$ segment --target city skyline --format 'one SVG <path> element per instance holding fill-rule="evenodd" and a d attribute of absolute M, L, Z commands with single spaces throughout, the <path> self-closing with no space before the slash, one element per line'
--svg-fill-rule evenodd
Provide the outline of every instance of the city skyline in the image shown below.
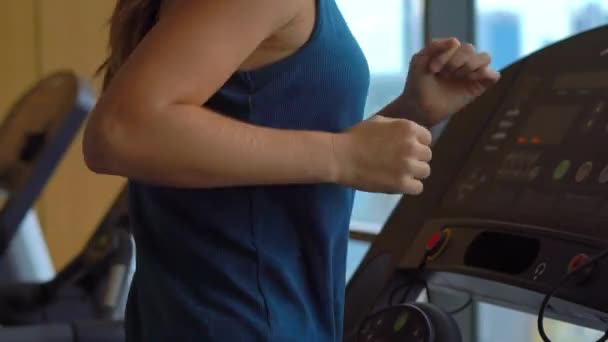
<path fill-rule="evenodd" d="M 422 46 L 422 36 L 423 5 L 421 0 L 381 0 L 381 6 L 368 0 L 336 0 L 356 38 L 364 51 L 373 74 L 383 74 L 406 73 L 410 55 Z M 538 0 L 534 1 L 520 0 L 477 0 L 477 46 L 492 53 L 498 54 L 483 43 L 483 30 L 488 29 L 485 24 L 480 24 L 489 13 L 510 13 L 519 19 L 519 45 L 516 58 L 527 55 L 541 48 L 578 32 L 598 26 L 608 21 L 608 0 L 589 0 L 583 1 L 561 0 Z"/>
<path fill-rule="evenodd" d="M 550 43 L 560 40 L 580 31 L 575 25 L 572 17 L 582 9 L 592 4 L 605 13 L 608 9 L 608 0 L 580 0 L 576 1 L 568 0 L 537 0 L 533 1 L 523 0 L 477 0 L 477 12 L 480 17 L 485 13 L 500 11 L 514 13 L 520 18 L 522 35 L 520 55 L 523 56 L 527 55 Z M 602 23 L 600 22 L 586 28 L 596 27 Z M 484 28 L 477 26 L 478 31 Z"/>
<path fill-rule="evenodd" d="M 598 3 L 589 3 L 575 11 L 571 19 L 573 30 L 579 32 L 585 31 L 599 26 L 608 22 L 608 11 Z"/>

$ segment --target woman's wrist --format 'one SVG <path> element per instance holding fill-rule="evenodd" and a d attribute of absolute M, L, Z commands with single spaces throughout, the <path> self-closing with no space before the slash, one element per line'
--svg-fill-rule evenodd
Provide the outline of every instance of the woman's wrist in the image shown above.
<path fill-rule="evenodd" d="M 329 181 L 332 183 L 349 186 L 347 179 L 349 179 L 348 173 L 353 171 L 351 167 L 348 165 L 348 161 L 351 155 L 352 150 L 350 141 L 347 133 L 333 133 L 329 135 L 331 140 L 331 152 L 329 166 L 330 177 Z"/>
<path fill-rule="evenodd" d="M 305 163 L 306 167 L 313 173 L 312 177 L 314 182 L 323 183 L 330 183 L 339 184 L 343 179 L 345 154 L 347 144 L 343 133 L 320 132 L 317 131 L 304 133 L 307 137 L 299 143 L 307 145 L 310 149 L 307 148 L 310 157 Z"/>
<path fill-rule="evenodd" d="M 386 117 L 405 119 L 415 122 L 420 125 L 428 128 L 433 124 L 429 122 L 429 115 L 415 100 L 406 94 L 402 94 L 397 98 L 386 106 L 379 114 Z"/>

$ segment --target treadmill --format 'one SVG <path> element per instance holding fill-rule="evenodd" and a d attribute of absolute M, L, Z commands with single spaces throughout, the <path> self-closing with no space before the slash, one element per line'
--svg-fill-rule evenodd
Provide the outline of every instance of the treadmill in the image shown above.
<path fill-rule="evenodd" d="M 466 294 L 468 298 L 537 315 L 544 306 L 544 316 L 602 331 L 608 329 L 608 271 L 605 249 L 608 244 L 608 50 L 606 26 L 583 33 L 545 48 L 506 68 L 499 83 L 451 119 L 434 146 L 433 175 L 425 182 L 425 191 L 421 196 L 403 198 L 392 213 L 348 284 L 346 292 L 344 333 L 345 341 L 398 341 L 443 342 L 414 329 L 417 322 L 407 323 L 408 316 L 389 316 L 370 322 L 370 317 L 380 318 L 382 313 L 417 302 L 428 289 Z M 554 297 L 548 302 L 550 291 Z"/>
<path fill-rule="evenodd" d="M 31 208 L 80 128 L 95 102 L 91 89 L 72 72 L 61 71 L 50 75 L 33 86 L 13 107 L 0 127 L 0 182 L 4 202 L 0 212 L 0 335 L 0 341 L 120 341 L 124 335 L 116 320 L 121 319 L 133 261 L 134 247 L 125 225 L 126 195 L 122 193 L 81 254 L 55 276 L 41 231 Z"/>

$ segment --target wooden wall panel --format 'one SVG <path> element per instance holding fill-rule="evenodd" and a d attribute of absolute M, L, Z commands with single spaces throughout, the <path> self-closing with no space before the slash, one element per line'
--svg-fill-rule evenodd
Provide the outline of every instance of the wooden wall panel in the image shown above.
<path fill-rule="evenodd" d="M 10 109 L 15 103 L 41 76 L 41 67 L 39 49 L 39 24 L 36 0 L 4 0 L 0 12 L 0 118 L 0 122 L 4 119 Z M 42 216 L 39 221 L 44 224 Z M 40 210 L 40 204 L 35 209 Z"/>
<path fill-rule="evenodd" d="M 72 145 L 44 192 L 39 205 L 47 241 L 56 267 L 60 268 L 80 250 L 124 183 L 124 179 L 95 175 L 86 169 L 81 150 L 82 132 Z M 40 56 L 42 72 L 46 74 L 62 68 L 70 68 L 94 84 L 99 91 L 100 80 L 93 78 L 95 70 L 105 57 L 108 27 L 107 23 L 115 2 L 111 0 L 38 0 L 40 23 Z"/>
<path fill-rule="evenodd" d="M 0 12 L 0 92 L 0 120 L 3 119 L 8 109 L 23 92 L 34 83 L 37 78 L 36 30 L 34 4 L 34 0 L 3 0 Z"/>

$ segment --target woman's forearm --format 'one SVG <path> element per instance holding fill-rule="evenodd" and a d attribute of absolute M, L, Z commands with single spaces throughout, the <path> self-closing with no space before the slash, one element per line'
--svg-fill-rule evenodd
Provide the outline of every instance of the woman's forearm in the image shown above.
<path fill-rule="evenodd" d="M 161 185 L 184 187 L 217 187 L 247 185 L 336 182 L 338 171 L 332 145 L 333 134 L 323 132 L 284 130 L 260 127 L 235 120 L 202 107 L 189 105 L 172 105 L 165 109 L 137 115 L 121 113 L 93 113 L 85 134 L 84 151 L 88 166 L 95 172 L 121 176 Z"/>

